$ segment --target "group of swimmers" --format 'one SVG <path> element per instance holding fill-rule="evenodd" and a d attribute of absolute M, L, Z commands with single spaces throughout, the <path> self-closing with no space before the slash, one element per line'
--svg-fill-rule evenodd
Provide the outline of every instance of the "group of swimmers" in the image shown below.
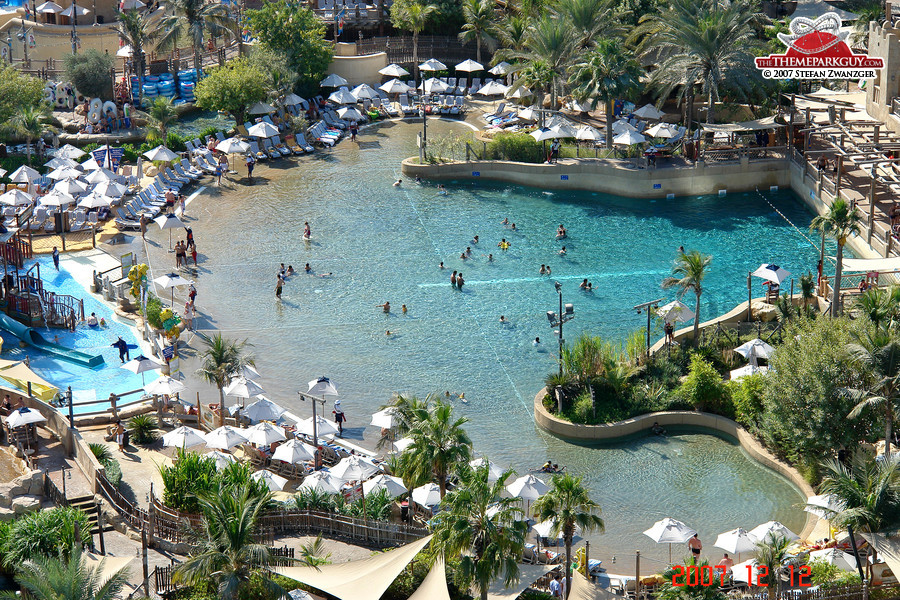
<path fill-rule="evenodd" d="M 462 272 L 458 272 L 454 270 L 451 275 L 450 279 L 451 287 L 453 287 L 461 290 L 465 282 Z"/>
<path fill-rule="evenodd" d="M 275 291 L 276 297 L 280 298 L 283 290 L 283 287 L 288 277 L 292 276 L 297 273 L 291 264 L 286 267 L 284 263 L 281 263 L 278 271 Z M 323 278 L 330 277 L 333 273 L 331 272 L 318 274 L 314 273 L 309 262 L 304 265 L 304 273 L 312 275 L 316 275 Z"/>
<path fill-rule="evenodd" d="M 585 277 L 579 286 L 580 289 L 587 291 L 592 291 L 593 287 L 592 283 L 587 280 Z"/>

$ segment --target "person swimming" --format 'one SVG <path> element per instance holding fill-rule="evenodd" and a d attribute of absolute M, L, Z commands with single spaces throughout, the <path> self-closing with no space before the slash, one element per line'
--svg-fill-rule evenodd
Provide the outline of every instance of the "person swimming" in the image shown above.
<path fill-rule="evenodd" d="M 471 256 L 472 252 L 471 247 L 467 246 L 465 253 L 467 256 Z"/>
<path fill-rule="evenodd" d="M 390 313 L 390 305 L 389 301 L 386 301 L 385 303 L 378 305 L 375 306 L 383 308 L 383 312 L 387 314 L 388 313 Z"/>
<path fill-rule="evenodd" d="M 498 247 L 502 249 L 502 250 L 506 250 L 510 247 L 510 243 L 504 238 L 503 237 L 500 243 L 498 243 Z"/>
<path fill-rule="evenodd" d="M 393 186 L 396 187 L 400 187 L 402 183 L 402 179 L 398 179 L 397 181 L 393 183 Z"/>
<path fill-rule="evenodd" d="M 479 240 L 479 236 L 477 235 L 476 234 L 473 238 L 472 243 L 474 244 L 478 244 Z"/>
<path fill-rule="evenodd" d="M 304 269 L 307 274 L 311 273 L 312 270 L 310 264 L 308 263 L 306 263 Z"/>
<path fill-rule="evenodd" d="M 404 314 L 406 314 L 408 310 L 406 305 L 402 303 L 401 308 L 401 312 Z"/>
<path fill-rule="evenodd" d="M 439 269 L 443 270 L 445 268 L 444 265 L 443 261 L 441 261 L 439 265 Z"/>
<path fill-rule="evenodd" d="M 504 226 L 508 226 L 509 225 L 509 221 L 508 218 L 504 218 L 504 220 L 500 223 L 503 224 Z"/>
<path fill-rule="evenodd" d="M 293 267 L 291 266 L 293 265 L 288 265 L 287 272 L 285 273 L 289 276 L 293 275 L 295 272 Z"/>
<path fill-rule="evenodd" d="M 558 253 L 560 256 L 564 256 L 568 253 L 567 252 L 566 246 L 562 246 L 562 247 Z"/>
<path fill-rule="evenodd" d="M 438 187 L 438 193 L 441 195 L 448 195 L 448 191 L 447 190 L 443 184 L 439 184 Z"/>
<path fill-rule="evenodd" d="M 417 184 L 421 184 L 422 182 L 422 180 L 419 175 L 416 175 L 415 178 L 415 183 Z"/>
<path fill-rule="evenodd" d="M 311 237 L 311 230 L 310 226 L 308 222 L 304 222 L 304 228 L 303 239 L 308 241 Z"/>
<path fill-rule="evenodd" d="M 493 262 L 493 256 L 494 255 L 490 254 L 488 256 L 488 262 Z"/>
<path fill-rule="evenodd" d="M 539 272 L 539 274 L 543 275 L 546 274 L 546 266 L 543 264 L 541 264 Z"/>
<path fill-rule="evenodd" d="M 87 321 L 87 325 L 92 328 L 94 328 L 98 327 L 99 323 L 99 321 L 95 313 L 92 312 L 86 321 Z"/>

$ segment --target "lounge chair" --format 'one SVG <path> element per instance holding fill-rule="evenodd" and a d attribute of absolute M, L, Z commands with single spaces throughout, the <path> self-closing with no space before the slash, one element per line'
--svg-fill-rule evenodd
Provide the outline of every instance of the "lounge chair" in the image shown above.
<path fill-rule="evenodd" d="M 399 97 L 400 110 L 403 114 L 405 116 L 410 114 L 414 114 L 414 108 L 410 104 L 408 96 L 405 94 L 401 94 Z"/>
<path fill-rule="evenodd" d="M 292 153 L 296 155 L 300 155 L 304 154 L 304 150 L 297 144 L 293 135 L 289 133 L 286 137 L 284 142 L 286 146 Z"/>
<path fill-rule="evenodd" d="M 182 175 L 177 174 L 171 167 L 167 167 L 164 171 L 166 178 L 172 181 L 179 181 L 185 184 L 191 183 L 193 181 L 192 178 Z"/>
<path fill-rule="evenodd" d="M 272 143 L 275 149 L 283 156 L 289 156 L 292 154 L 292 150 L 280 139 L 280 136 L 274 136 L 272 139 Z"/>
<path fill-rule="evenodd" d="M 274 147 L 271 139 L 266 138 L 262 140 L 262 150 L 272 159 L 277 159 L 282 157 L 282 154 Z"/>
<path fill-rule="evenodd" d="M 225 137 L 223 132 L 219 131 L 218 130 L 215 134 L 216 139 L 220 142 L 225 141 Z"/>
<path fill-rule="evenodd" d="M 258 161 L 268 160 L 269 157 L 267 153 L 263 152 L 260 148 L 258 143 L 254 140 L 249 142 L 250 147 L 250 151 Z"/>

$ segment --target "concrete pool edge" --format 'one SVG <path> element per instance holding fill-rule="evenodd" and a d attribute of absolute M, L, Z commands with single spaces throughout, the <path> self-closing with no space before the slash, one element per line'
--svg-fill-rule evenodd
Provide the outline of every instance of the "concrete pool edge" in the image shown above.
<path fill-rule="evenodd" d="M 746 455 L 754 461 L 784 477 L 806 497 L 814 496 L 814 490 L 796 469 L 777 458 L 737 422 L 722 416 L 698 411 L 668 411 L 649 413 L 614 423 L 599 425 L 579 425 L 562 420 L 549 413 L 542 404 L 547 388 L 542 388 L 534 397 L 534 420 L 541 429 L 564 441 L 581 442 L 608 442 L 627 437 L 651 428 L 656 421 L 662 426 L 690 426 L 722 433 L 736 440 Z M 801 539 L 808 539 L 813 533 L 820 519 L 807 512 L 806 523 L 800 535 Z"/>

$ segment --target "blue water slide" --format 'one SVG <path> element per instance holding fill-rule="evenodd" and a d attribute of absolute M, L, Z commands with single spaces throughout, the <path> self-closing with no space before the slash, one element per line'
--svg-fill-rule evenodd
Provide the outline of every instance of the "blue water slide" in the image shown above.
<path fill-rule="evenodd" d="M 84 367 L 91 368 L 104 364 L 104 359 L 102 355 L 91 355 L 75 350 L 67 348 L 55 343 L 47 341 L 38 331 L 19 322 L 5 314 L 0 313 L 0 329 L 9 332 L 25 343 L 44 352 Z"/>

